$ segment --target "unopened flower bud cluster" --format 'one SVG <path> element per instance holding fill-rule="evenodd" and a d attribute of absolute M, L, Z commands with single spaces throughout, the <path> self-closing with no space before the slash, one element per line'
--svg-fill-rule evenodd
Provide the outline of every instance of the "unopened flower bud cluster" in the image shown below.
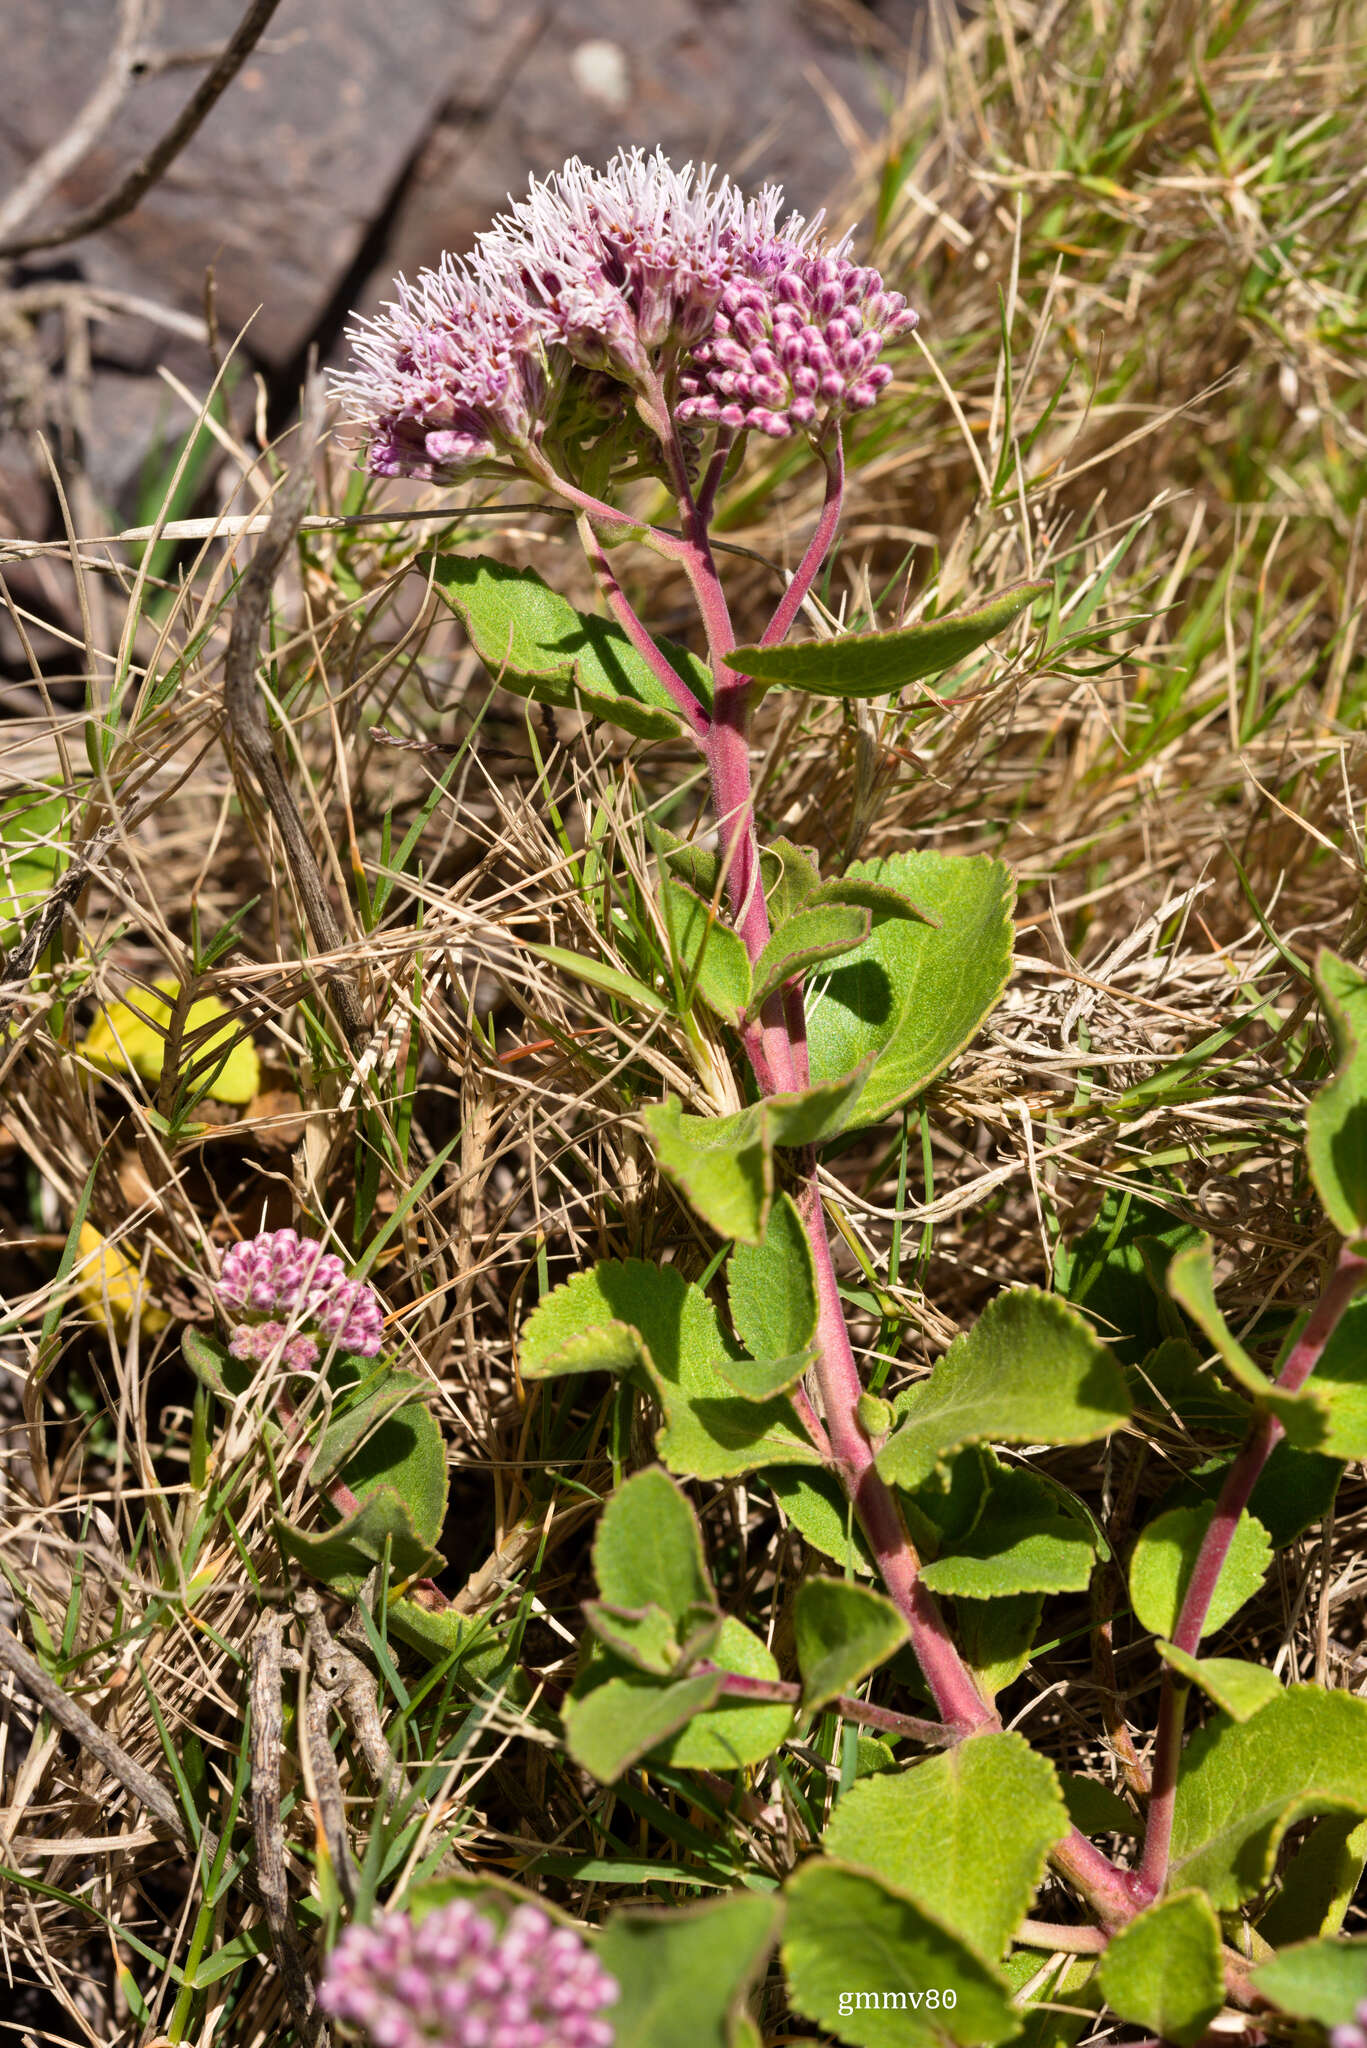
<path fill-rule="evenodd" d="M 224 1253 L 217 1293 L 235 1325 L 228 1349 L 235 1358 L 263 1361 L 278 1353 L 293 1370 L 305 1370 L 316 1362 L 323 1346 L 336 1346 L 345 1352 L 374 1357 L 382 1348 L 384 1315 L 379 1297 L 367 1284 L 349 1279 L 341 1259 L 291 1229 L 282 1229 L 236 1243 Z"/>
<path fill-rule="evenodd" d="M 757 276 L 730 283 L 720 296 L 711 334 L 697 346 L 682 367 L 678 418 L 714 423 L 733 430 L 750 427 L 777 439 L 813 425 L 822 412 L 866 410 L 891 379 L 891 369 L 877 359 L 887 339 L 911 330 L 916 320 L 900 294 L 886 290 L 876 270 L 856 266 L 840 251 L 824 254 L 792 253 L 776 240 L 770 249 L 747 254 Z"/>
<path fill-rule="evenodd" d="M 406 1913 L 387 1913 L 368 1926 L 350 1926 L 332 1951 L 319 1991 L 319 2004 L 330 2017 L 363 2031 L 375 2048 L 612 2048 L 614 2030 L 602 2014 L 618 1997 L 618 1987 L 574 1930 L 557 1926 L 533 1906 L 517 1906 L 501 1932 L 467 1900 L 456 1900 L 433 1910 L 417 1924 Z"/>

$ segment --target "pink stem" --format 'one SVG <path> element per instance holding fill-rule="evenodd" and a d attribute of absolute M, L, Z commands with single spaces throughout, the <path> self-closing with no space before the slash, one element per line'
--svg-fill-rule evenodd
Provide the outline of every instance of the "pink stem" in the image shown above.
<path fill-rule="evenodd" d="M 715 448 L 697 495 L 696 511 L 699 521 L 705 526 L 711 519 L 717 493 L 735 442 L 734 430 L 718 428 Z"/>
<path fill-rule="evenodd" d="M 999 1725 L 950 1639 L 936 1601 L 919 1580 L 919 1561 L 893 1494 L 877 1471 L 872 1446 L 855 1413 L 863 1389 L 841 1307 L 814 1161 L 809 1160 L 797 1201 L 815 1264 L 819 1301 L 817 1378 L 832 1455 L 892 1596 L 909 1624 L 913 1646 L 942 1719 L 973 1729 Z M 734 923 L 753 964 L 771 937 L 755 830 L 747 729 L 748 680 L 725 668 L 723 657 L 736 643 L 706 536 L 696 529 L 696 509 L 688 499 L 681 506 L 697 552 L 686 564 L 704 620 L 713 657 L 715 698 L 713 723 L 704 743 L 722 837 Z M 785 992 L 779 989 L 761 1010 L 756 1078 L 767 1094 L 801 1086 Z"/>
<path fill-rule="evenodd" d="M 1025 1919 L 1016 1930 L 1012 1940 L 1025 1946 L 1057 1953 L 1093 1954 L 1102 1952 L 1107 1945 L 1107 1936 L 1101 1929 L 1086 1924 L 1070 1925 Z"/>
<path fill-rule="evenodd" d="M 841 1695 L 826 1704 L 846 1719 L 893 1734 L 907 1736 L 927 1746 L 944 1748 L 952 1746 L 970 1732 L 962 1726 L 899 1714 L 848 1695 Z M 803 1689 L 796 1683 L 760 1679 L 723 1671 L 704 1660 L 691 1668 L 694 1674 L 714 1674 L 721 1678 L 721 1692 L 726 1696 L 801 1706 Z"/>
<path fill-rule="evenodd" d="M 608 607 L 634 647 L 666 690 L 695 738 L 701 740 L 706 736 L 709 722 L 706 712 L 693 692 L 646 630 L 622 589 L 587 514 L 581 513 L 577 522 L 581 541 Z"/>
<path fill-rule="evenodd" d="M 919 1561 L 895 1496 L 877 1470 L 873 1448 L 856 1412 L 863 1389 L 842 1310 L 814 1160 L 809 1154 L 797 1200 L 815 1266 L 818 1291 L 818 1381 L 832 1458 L 877 1560 L 885 1585 L 908 1624 L 911 1642 L 943 1723 L 961 1735 L 1000 1726 L 995 1710 L 985 1701 L 949 1635 L 937 1602 L 920 1581 Z M 683 459 L 671 429 L 660 437 L 670 449 L 687 542 L 677 557 L 689 577 L 706 632 L 714 679 L 714 717 L 703 744 L 711 775 L 735 927 L 753 964 L 771 935 L 759 863 L 748 747 L 749 679 L 727 668 L 724 657 L 737 645 L 699 507 L 688 489 Z M 772 995 L 745 1041 L 760 1087 L 769 1094 L 806 1085 L 808 1068 L 801 988 L 796 982 Z M 1129 1879 L 1075 1829 L 1054 1858 L 1108 1928 L 1121 1925 L 1137 1911 Z M 826 458 L 828 483 L 823 516 L 784 603 L 793 617 L 829 545 L 839 513 L 841 462 L 838 443 Z"/>
<path fill-rule="evenodd" d="M 525 470 L 538 482 L 588 518 L 594 526 L 616 530 L 624 540 L 634 540 L 669 559 L 682 559 L 690 544 L 681 537 L 642 521 L 583 490 L 559 474 L 538 450 L 527 450 L 523 458 Z"/>
<path fill-rule="evenodd" d="M 814 1259 L 818 1298 L 818 1381 L 834 1459 L 890 1593 L 909 1624 L 914 1651 L 943 1720 L 975 1730 L 998 1726 L 997 1715 L 984 1701 L 950 1637 L 936 1601 L 920 1580 L 919 1563 L 894 1495 L 875 1467 L 873 1448 L 856 1413 L 863 1387 L 844 1318 L 815 1169 L 811 1163 L 796 1198 Z"/>
<path fill-rule="evenodd" d="M 1181 1605 L 1172 1640 L 1178 1649 L 1194 1655 L 1200 1643 L 1213 1595 L 1241 1517 L 1270 1454 L 1285 1433 L 1282 1423 L 1271 1413 L 1258 1415 L 1225 1480 L 1211 1522 L 1205 1533 Z M 1148 1817 L 1137 1882 L 1146 1900 L 1157 1897 L 1166 1882 L 1188 1685 L 1169 1667 L 1164 1670 Z M 1349 1304 L 1367 1281 L 1367 1260 L 1343 1247 L 1334 1274 L 1275 1382 L 1280 1391 L 1295 1393 L 1308 1381 Z"/>
<path fill-rule="evenodd" d="M 843 446 L 838 423 L 831 442 L 822 441 L 818 447 L 826 472 L 826 492 L 821 514 L 803 557 L 760 640 L 762 647 L 777 645 L 786 637 L 832 545 L 840 516 L 844 484 Z"/>

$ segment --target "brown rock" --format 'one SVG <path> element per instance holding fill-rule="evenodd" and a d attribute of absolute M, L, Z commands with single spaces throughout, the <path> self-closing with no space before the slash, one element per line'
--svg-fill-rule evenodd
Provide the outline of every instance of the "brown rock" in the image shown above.
<path fill-rule="evenodd" d="M 831 107 L 842 104 L 867 134 L 879 133 L 884 117 L 880 93 L 896 92 L 909 56 L 904 36 L 919 13 L 916 0 L 894 0 L 875 13 L 850 0 L 816 0 L 803 8 L 778 0 L 566 0 L 540 7 L 532 0 L 462 0 L 457 9 L 473 57 L 416 165 L 393 223 L 384 258 L 357 303 L 369 312 L 388 296 L 393 275 L 434 262 L 442 249 L 464 250 L 512 194 L 574 155 L 600 162 L 621 145 L 661 146 L 677 160 L 709 159 L 749 185 L 776 179 L 793 204 L 809 212 L 830 200 L 850 171 L 850 157 Z"/>
<path fill-rule="evenodd" d="M 279 367 L 297 356 L 445 97 L 461 51 L 451 32 L 453 10 L 438 0 L 310 0 L 280 9 L 269 34 L 167 175 L 131 216 L 104 233 L 160 295 L 186 310 L 199 309 L 206 267 L 214 266 L 223 326 L 232 333 L 249 321 L 252 353 Z M 21 0 L 7 10 L 6 64 L 0 92 L 0 182 L 8 179 L 60 134 L 99 76 L 114 36 L 116 0 Z M 192 90 L 196 72 L 176 67 L 138 83 L 111 128 L 42 212 L 43 221 L 102 195 L 170 123 Z M 226 38 L 241 15 L 239 0 L 199 0 L 193 9 L 166 9 L 162 39 L 208 45 Z"/>

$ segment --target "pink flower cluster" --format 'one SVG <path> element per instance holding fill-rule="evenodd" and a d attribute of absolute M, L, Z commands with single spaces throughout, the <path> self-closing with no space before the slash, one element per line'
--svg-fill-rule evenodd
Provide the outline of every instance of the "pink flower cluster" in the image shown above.
<path fill-rule="evenodd" d="M 239 1317 L 228 1348 L 234 1357 L 262 1361 L 278 1353 L 294 1370 L 304 1370 L 316 1363 L 323 1345 L 335 1345 L 343 1351 L 374 1357 L 382 1347 L 384 1311 L 376 1292 L 364 1283 L 349 1279 L 341 1259 L 289 1228 L 235 1243 L 224 1254 L 217 1292 L 229 1315 Z"/>
<path fill-rule="evenodd" d="M 397 280 L 398 298 L 378 321 L 360 320 L 348 331 L 358 368 L 334 380 L 345 405 L 369 435 L 367 466 L 372 474 L 444 480 L 530 443 L 538 435 L 550 402 L 550 374 L 538 320 L 516 294 L 500 287 L 479 265 L 444 256 L 438 269 L 422 271 L 414 285 L 402 276 Z"/>
<path fill-rule="evenodd" d="M 620 151 L 601 172 L 574 160 L 538 184 L 479 238 L 473 255 L 398 281 L 398 298 L 378 319 L 357 321 L 349 331 L 356 366 L 335 380 L 342 401 L 366 440 L 371 473 L 449 482 L 499 457 L 527 467 L 578 374 L 605 374 L 642 400 L 681 399 L 680 420 L 778 435 L 872 404 L 890 374 L 874 361 L 886 341 L 915 323 L 901 296 L 819 239 L 821 220 L 791 214 L 780 224 L 781 192 L 771 185 L 748 201 L 726 177 L 635 149 Z"/>
<path fill-rule="evenodd" d="M 877 271 L 856 266 L 841 249 L 823 254 L 788 248 L 778 238 L 767 247 L 746 252 L 745 264 L 755 274 L 729 284 L 721 295 L 710 334 L 696 346 L 683 366 L 677 417 L 733 428 L 751 427 L 777 439 L 814 424 L 820 412 L 857 411 L 871 406 L 893 373 L 876 359 L 888 339 L 910 331 L 917 319 L 900 294 L 886 290 Z"/>
<path fill-rule="evenodd" d="M 1332 2028 L 1329 2033 L 1330 2048 L 1367 2048 L 1367 2000 L 1363 2000 L 1356 2008 L 1355 2021 Z"/>
<path fill-rule="evenodd" d="M 417 1925 L 406 1913 L 389 1913 L 369 1925 L 348 1927 L 331 1954 L 318 1992 L 319 2004 L 328 2015 L 364 2030 L 375 2048 L 536 2048 L 612 2048 L 614 2029 L 600 2015 L 618 1997 L 618 1988 L 574 1930 L 556 1927 L 537 1907 L 517 1906 L 501 1932 L 467 1900 L 457 1900 L 432 1911 Z"/>

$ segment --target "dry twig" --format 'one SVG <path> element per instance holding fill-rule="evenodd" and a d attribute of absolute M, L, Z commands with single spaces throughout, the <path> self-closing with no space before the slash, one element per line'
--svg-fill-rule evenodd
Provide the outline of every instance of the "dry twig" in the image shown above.
<path fill-rule="evenodd" d="M 0 240 L 0 258 L 13 258 L 41 249 L 62 246 L 101 229 L 132 211 L 191 139 L 265 31 L 281 0 L 252 0 L 240 24 L 175 121 L 108 195 L 47 228 Z M 68 134 L 31 171 L 6 210 L 22 220 L 75 160 L 79 159 L 108 124 L 135 76 L 136 42 L 144 10 L 139 0 L 126 0 L 119 42 L 102 84 Z"/>

